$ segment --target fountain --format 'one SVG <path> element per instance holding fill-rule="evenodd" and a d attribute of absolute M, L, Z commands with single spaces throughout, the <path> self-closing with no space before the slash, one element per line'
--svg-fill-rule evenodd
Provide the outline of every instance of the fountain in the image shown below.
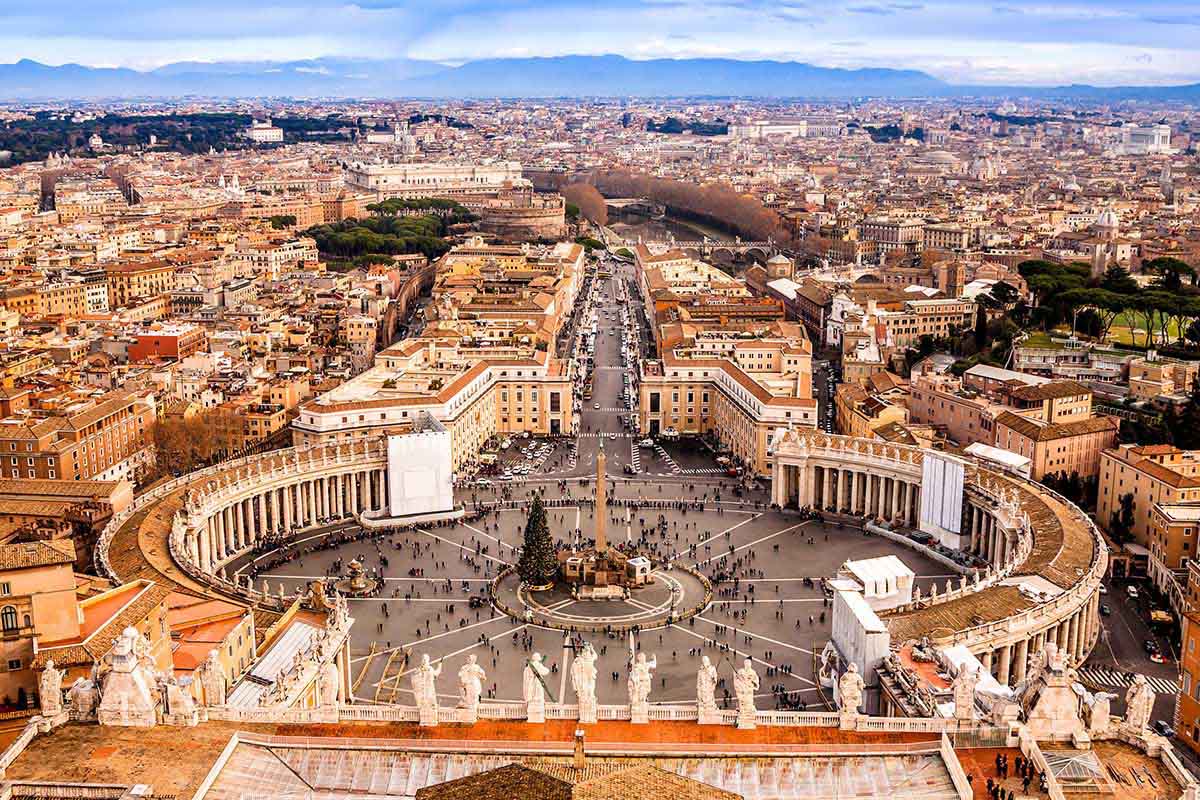
<path fill-rule="evenodd" d="M 367 575 L 360 559 L 352 559 L 347 566 L 347 576 L 339 579 L 335 583 L 336 590 L 347 597 L 362 597 L 372 595 L 379 584 L 378 580 Z"/>

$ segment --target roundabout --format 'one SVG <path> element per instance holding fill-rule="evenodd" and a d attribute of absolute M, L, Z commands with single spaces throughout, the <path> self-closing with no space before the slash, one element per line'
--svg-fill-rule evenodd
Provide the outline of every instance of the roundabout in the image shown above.
<path fill-rule="evenodd" d="M 711 582 L 699 572 L 682 568 L 667 568 L 651 571 L 651 580 L 647 585 L 626 591 L 624 598 L 608 600 L 579 599 L 569 586 L 557 585 L 545 591 L 535 591 L 522 584 L 514 571 L 507 570 L 492 582 L 492 605 L 521 622 L 571 632 L 602 632 L 606 634 L 650 630 L 686 620 L 703 612 L 712 597 Z"/>

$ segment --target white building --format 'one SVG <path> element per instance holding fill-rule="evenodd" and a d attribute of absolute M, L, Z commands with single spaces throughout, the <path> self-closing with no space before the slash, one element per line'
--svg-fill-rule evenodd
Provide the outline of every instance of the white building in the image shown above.
<path fill-rule="evenodd" d="M 497 161 L 483 164 L 439 163 L 394 163 L 386 162 L 370 163 L 354 162 L 346 166 L 345 181 L 348 187 L 376 192 L 385 197 L 399 197 L 451 193 L 466 193 L 495 190 L 509 186 L 529 186 L 529 182 L 523 179 L 521 165 L 514 161 Z"/>
<path fill-rule="evenodd" d="M 1163 154 L 1172 152 L 1171 143 L 1171 129 L 1169 125 L 1161 124 L 1143 126 L 1132 123 L 1125 123 L 1121 129 L 1121 152 L 1125 155 L 1140 155 Z"/>
<path fill-rule="evenodd" d="M 284 137 L 282 128 L 274 127 L 269 119 L 262 121 L 255 119 L 249 127 L 243 131 L 243 136 L 248 139 L 257 143 L 273 143 L 282 142 Z"/>

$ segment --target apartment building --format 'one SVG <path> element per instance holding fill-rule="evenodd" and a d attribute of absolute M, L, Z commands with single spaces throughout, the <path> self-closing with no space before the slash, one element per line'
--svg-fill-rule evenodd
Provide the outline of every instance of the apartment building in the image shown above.
<path fill-rule="evenodd" d="M 203 350 L 207 342 L 207 334 L 205 329 L 199 325 L 177 324 L 158 324 L 132 334 L 133 342 L 128 349 L 128 356 L 131 363 L 153 359 L 169 359 L 180 360 Z"/>
<path fill-rule="evenodd" d="M 298 417 L 292 423 L 295 445 L 356 441 L 389 433 L 408 433 L 416 419 L 426 411 L 451 434 L 452 463 L 455 470 L 476 464 L 479 453 L 490 438 L 499 434 L 527 432 L 542 435 L 568 434 L 574 430 L 571 364 L 534 348 L 483 348 L 464 345 L 455 340 L 429 340 L 406 340 L 377 353 L 374 367 L 300 406 Z"/>
<path fill-rule="evenodd" d="M 479 237 L 473 237 L 445 254 L 436 264 L 437 275 L 432 292 L 431 324 L 444 331 L 452 331 L 475 342 L 485 342 L 492 346 L 529 345 L 551 348 L 563 321 L 571 312 L 583 278 L 585 251 L 581 245 L 564 241 L 550 246 L 510 245 L 487 245 Z"/>
<path fill-rule="evenodd" d="M 113 308 L 120 308 L 129 305 L 132 300 L 153 297 L 173 291 L 177 286 L 177 268 L 168 261 L 154 261 L 132 262 L 105 265 L 104 270 L 108 285 L 108 303 Z"/>
<path fill-rule="evenodd" d="M 154 454 L 151 436 L 155 415 L 152 399 L 132 391 L 116 391 L 98 398 L 70 399 L 53 406 L 45 404 L 31 409 L 26 401 L 21 409 L 0 420 L 0 476 L 13 479 L 112 480 L 127 479 L 134 483 L 143 469 L 153 462 Z"/>
<path fill-rule="evenodd" d="M 639 428 L 653 436 L 671 429 L 683 434 L 712 434 L 755 474 L 769 474 L 770 462 L 769 444 L 775 428 L 791 426 L 816 427 L 816 402 L 812 395 L 811 347 L 801 326 L 786 322 L 758 339 L 743 339 L 738 329 L 703 331 L 665 351 L 661 359 L 644 362 L 640 376 Z"/>
<path fill-rule="evenodd" d="M 836 395 L 836 418 L 839 432 L 845 435 L 864 438 L 884 438 L 876 432 L 890 425 L 903 425 L 908 422 L 908 410 L 902 405 L 891 402 L 883 397 L 869 392 L 855 384 L 844 382 L 838 385 Z"/>
<path fill-rule="evenodd" d="M 31 703 L 37 691 L 37 677 L 33 662 L 35 641 L 50 641 L 67 637 L 76 632 L 80 622 L 75 605 L 76 585 L 73 568 L 76 557 L 74 545 L 69 539 L 52 541 L 0 545 L 0 699 L 6 704 L 18 704 L 22 698 Z"/>
<path fill-rule="evenodd" d="M 1096 508 L 1096 520 L 1107 529 L 1113 514 L 1121 511 L 1121 498 L 1132 493 L 1134 515 L 1133 540 L 1143 547 L 1150 548 L 1153 535 L 1154 509 L 1156 505 L 1171 506 L 1200 503 L 1200 451 L 1179 449 L 1173 445 L 1120 445 L 1100 453 L 1100 480 Z M 1182 544 L 1164 543 L 1162 553 L 1182 552 Z M 1195 552 L 1194 538 L 1190 551 Z"/>
<path fill-rule="evenodd" d="M 974 324 L 976 309 L 974 301 L 955 299 L 908 300 L 901 311 L 876 311 L 868 307 L 868 316 L 873 316 L 886 327 L 886 343 L 899 349 L 919 346 L 922 337 L 943 338 L 962 331 Z"/>
<path fill-rule="evenodd" d="M 860 239 L 877 243 L 880 252 L 886 253 L 895 250 L 902 250 L 910 254 L 919 252 L 923 244 L 925 224 L 924 219 L 914 218 L 869 217 L 860 224 Z"/>
<path fill-rule="evenodd" d="M 1200 375 L 1200 363 L 1159 357 L 1154 351 L 1149 351 L 1145 357 L 1136 357 L 1130 360 L 1128 366 L 1129 396 L 1139 400 L 1164 403 L 1182 402 L 1189 393 Z"/>
<path fill-rule="evenodd" d="M 1181 615 L 1181 631 L 1179 660 L 1180 690 L 1176 695 L 1175 718 L 1176 741 L 1200 755 L 1200 688 L 1200 561 L 1194 558 L 1188 561 L 1184 597 L 1184 611 Z"/>

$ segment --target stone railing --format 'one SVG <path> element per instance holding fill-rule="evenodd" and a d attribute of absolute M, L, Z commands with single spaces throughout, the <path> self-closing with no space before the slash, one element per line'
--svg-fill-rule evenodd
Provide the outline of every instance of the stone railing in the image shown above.
<path fill-rule="evenodd" d="M 387 704 L 353 704 L 322 708 L 266 707 L 209 707 L 207 718 L 220 721 L 303 724 L 355 722 L 418 722 L 420 718 L 418 707 Z M 963 723 L 942 719 L 875 717 L 853 716 L 852 729 L 863 731 L 940 733 L 959 729 Z M 754 717 L 758 726 L 838 728 L 844 723 L 838 712 L 814 712 L 758 710 Z M 483 701 L 478 705 L 478 719 L 521 721 L 526 719 L 527 709 L 524 703 Z M 698 721 L 698 707 L 693 703 L 651 704 L 647 715 L 650 721 Z M 577 704 L 546 703 L 545 719 L 578 720 L 579 713 Z M 631 714 L 629 705 L 597 705 L 598 720 L 630 721 Z M 463 724 L 462 710 L 452 706 L 443 706 L 438 709 L 438 724 Z M 723 708 L 718 713 L 721 724 L 732 726 L 737 724 L 738 711 Z M 976 723 L 965 723 L 977 727 Z"/>
<path fill-rule="evenodd" d="M 951 778 L 952 782 L 960 800 L 971 800 L 974 796 L 973 788 L 956 754 L 948 736 L 943 732 L 939 745 L 939 752 Z"/>
<path fill-rule="evenodd" d="M 0 781 L 4 778 L 7 770 L 24 752 L 27 747 L 39 733 L 47 733 L 68 721 L 70 716 L 65 711 L 52 718 L 41 716 L 33 716 L 19 734 L 0 754 Z"/>
<path fill-rule="evenodd" d="M 1018 733 L 1018 745 L 1025 757 L 1031 760 L 1037 770 L 1044 776 L 1047 786 L 1047 793 L 1051 800 L 1067 800 L 1061 786 L 1051 770 L 1048 763 L 1037 742 L 1027 730 L 1023 729 Z"/>
<path fill-rule="evenodd" d="M 15 781 L 7 784 L 8 794 L 0 796 L 5 800 L 21 800 L 26 797 L 32 800 L 118 800 L 126 796 L 131 787 L 126 785 L 55 782 L 35 782 Z"/>

